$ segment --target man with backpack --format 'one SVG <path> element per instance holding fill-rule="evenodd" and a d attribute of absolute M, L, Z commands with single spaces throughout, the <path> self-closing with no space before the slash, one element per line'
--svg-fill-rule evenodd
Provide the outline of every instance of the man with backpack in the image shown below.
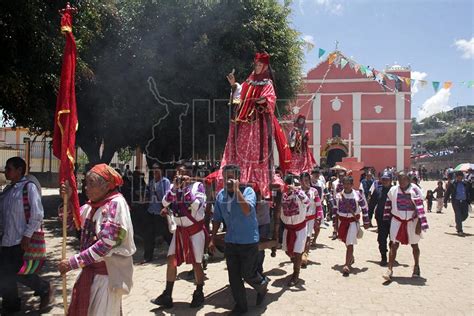
<path fill-rule="evenodd" d="M 7 160 L 5 168 L 6 179 L 12 182 L 2 193 L 0 200 L 0 238 L 1 242 L 0 271 L 0 292 L 2 296 L 2 315 L 21 311 L 21 300 L 18 294 L 17 282 L 21 283 L 35 291 L 40 298 L 40 312 L 46 311 L 53 299 L 53 292 L 49 282 L 44 280 L 36 274 L 38 270 L 27 268 L 24 254 L 31 249 L 33 235 L 41 230 L 44 213 L 40 193 L 36 185 L 25 177 L 26 167 L 25 161 L 19 157 L 13 157 Z"/>

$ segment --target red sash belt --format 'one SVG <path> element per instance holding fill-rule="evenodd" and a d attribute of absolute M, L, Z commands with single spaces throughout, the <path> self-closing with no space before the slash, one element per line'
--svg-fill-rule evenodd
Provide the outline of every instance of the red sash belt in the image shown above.
<path fill-rule="evenodd" d="M 286 239 L 287 247 L 287 252 L 290 257 L 294 257 L 294 248 L 296 240 L 296 232 L 301 230 L 305 228 L 306 226 L 306 220 L 298 224 L 292 225 L 288 224 L 284 224 L 284 226 L 287 231 Z"/>
<path fill-rule="evenodd" d="M 338 238 L 345 243 L 347 238 L 348 231 L 351 223 L 354 222 L 358 222 L 360 218 L 360 217 L 359 213 L 354 217 L 349 217 L 337 216 L 340 221 L 338 228 Z"/>
<path fill-rule="evenodd" d="M 306 221 L 315 220 L 317 216 L 316 214 L 312 214 L 314 215 L 310 215 L 306 216 Z"/>
<path fill-rule="evenodd" d="M 416 217 L 416 216 L 406 220 L 407 219 L 402 219 L 392 214 L 393 217 L 400 222 L 400 227 L 397 234 L 396 239 L 396 240 L 400 241 L 403 245 L 407 245 L 409 241 L 408 230 L 408 223 L 418 217 Z"/>
<path fill-rule="evenodd" d="M 79 278 L 76 282 L 73 288 L 71 303 L 68 309 L 68 315 L 75 316 L 80 316 L 87 315 L 90 301 L 90 292 L 94 279 L 95 275 L 108 275 L 106 265 L 104 261 L 99 262 L 91 264 L 83 268 L 80 274 Z"/>
<path fill-rule="evenodd" d="M 175 250 L 176 266 L 180 265 L 184 262 L 187 264 L 192 264 L 196 263 L 191 240 L 191 236 L 195 235 L 204 229 L 204 220 L 203 220 L 191 225 L 187 227 L 181 226 L 176 226 L 175 237 Z"/>

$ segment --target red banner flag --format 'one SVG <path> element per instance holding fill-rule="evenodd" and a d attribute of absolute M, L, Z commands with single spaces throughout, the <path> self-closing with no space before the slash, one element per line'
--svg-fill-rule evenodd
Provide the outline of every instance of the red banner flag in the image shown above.
<path fill-rule="evenodd" d="M 78 124 L 75 91 L 76 42 L 72 33 L 72 15 L 75 9 L 68 7 L 61 12 L 61 32 L 65 35 L 66 41 L 63 58 L 59 91 L 57 99 L 53 141 L 53 153 L 60 161 L 59 181 L 62 183 L 68 180 L 72 190 L 70 205 L 76 229 L 80 229 L 80 218 L 76 179 L 74 174 L 75 154 L 75 138 Z"/>

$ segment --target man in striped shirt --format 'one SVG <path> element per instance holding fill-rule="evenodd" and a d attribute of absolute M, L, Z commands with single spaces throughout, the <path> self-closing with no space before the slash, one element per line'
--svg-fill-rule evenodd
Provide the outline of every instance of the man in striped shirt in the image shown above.
<path fill-rule="evenodd" d="M 423 196 L 421 190 L 415 185 L 410 183 L 410 178 L 405 172 L 400 172 L 398 176 L 398 181 L 399 185 L 391 188 L 387 195 L 387 199 L 385 207 L 384 219 L 391 219 L 390 230 L 390 236 L 392 243 L 389 256 L 388 270 L 383 276 L 387 281 L 391 280 L 393 273 L 393 267 L 396 257 L 398 248 L 400 243 L 405 245 L 408 244 L 412 245 L 414 260 L 414 268 L 412 277 L 420 277 L 420 270 L 419 263 L 420 251 L 418 243 L 421 238 L 421 231 L 427 231 L 428 225 L 423 204 Z"/>
<path fill-rule="evenodd" d="M 19 311 L 21 310 L 21 301 L 18 295 L 17 281 L 34 290 L 36 294 L 41 297 L 40 311 L 45 311 L 51 302 L 53 297 L 49 282 L 45 281 L 36 274 L 17 275 L 23 263 L 23 253 L 29 248 L 29 244 L 33 233 L 40 229 L 43 219 L 44 213 L 39 190 L 33 182 L 28 181 L 25 176 L 26 164 L 22 158 L 18 157 L 14 157 L 7 160 L 5 171 L 6 179 L 11 181 L 10 185 L 2 192 L 0 199 L 0 238 L 1 242 L 0 271 L 0 292 L 3 298 L 2 303 L 2 312 L 7 314 Z M 25 203 L 23 198 L 25 185 L 27 192 L 27 202 L 30 208 L 30 217 L 27 222 L 25 215 Z"/>

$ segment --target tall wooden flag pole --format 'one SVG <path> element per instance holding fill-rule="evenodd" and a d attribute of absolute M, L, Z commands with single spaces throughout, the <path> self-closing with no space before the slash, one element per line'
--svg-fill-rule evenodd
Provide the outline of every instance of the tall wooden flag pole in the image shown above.
<path fill-rule="evenodd" d="M 63 197 L 63 228 L 62 251 L 62 260 L 66 259 L 66 247 L 68 223 L 68 212 L 72 212 L 72 218 L 76 229 L 80 229 L 79 204 L 76 181 L 74 173 L 75 153 L 75 139 L 78 124 L 75 91 L 75 76 L 76 54 L 76 46 L 74 37 L 72 33 L 72 16 L 78 10 L 67 3 L 66 8 L 59 11 L 61 18 L 61 31 L 64 35 L 66 40 L 65 45 L 62 63 L 60 86 L 57 98 L 54 127 L 53 144 L 53 153 L 60 160 L 59 183 L 63 183 L 68 182 L 72 192 L 69 200 L 66 193 Z M 67 314 L 68 308 L 67 298 L 66 275 L 62 274 L 62 290 L 65 316 Z"/>

